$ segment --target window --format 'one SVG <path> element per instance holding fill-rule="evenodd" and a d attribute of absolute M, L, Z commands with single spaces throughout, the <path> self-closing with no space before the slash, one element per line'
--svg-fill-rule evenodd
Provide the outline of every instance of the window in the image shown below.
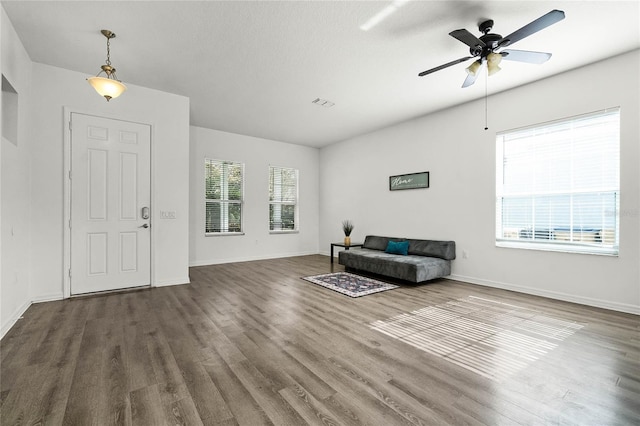
<path fill-rule="evenodd" d="M 219 160 L 205 159 L 205 233 L 210 234 L 223 234 L 242 233 L 243 180 L 244 164 Z"/>
<path fill-rule="evenodd" d="M 501 133 L 497 135 L 496 188 L 496 244 L 500 246 L 617 255 L 619 243 L 619 211 L 620 117 L 619 108 L 615 108 L 536 126 Z"/>
<path fill-rule="evenodd" d="M 297 211 L 298 187 L 298 170 L 290 168 L 271 166 L 269 168 L 269 227 L 270 231 L 296 231 L 298 228 Z"/>

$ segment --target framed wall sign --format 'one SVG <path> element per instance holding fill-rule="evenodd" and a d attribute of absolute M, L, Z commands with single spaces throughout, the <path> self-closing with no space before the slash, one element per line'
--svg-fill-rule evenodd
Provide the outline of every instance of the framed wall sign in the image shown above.
<path fill-rule="evenodd" d="M 410 189 L 425 188 L 429 188 L 429 172 L 420 172 L 418 173 L 407 174 L 392 176 L 389 177 L 389 190 L 393 191 L 398 190 Z"/>

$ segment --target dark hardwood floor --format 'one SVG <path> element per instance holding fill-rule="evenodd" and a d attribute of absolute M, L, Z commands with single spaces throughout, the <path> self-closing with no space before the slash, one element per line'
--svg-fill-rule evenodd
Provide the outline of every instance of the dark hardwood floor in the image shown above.
<path fill-rule="evenodd" d="M 300 279 L 305 276 L 343 270 L 323 255 L 298 257 L 191 268 L 192 284 L 34 304 L 1 341 L 0 398 L 1 424 L 94 425 L 127 424 L 152 425 L 302 425 L 306 424 L 381 425 L 514 425 L 640 425 L 640 317 L 442 279 L 425 285 L 402 285 L 397 289 L 353 299 Z M 445 329 L 434 330 L 428 324 L 446 311 Z M 479 300 L 485 301 L 479 309 L 468 308 Z"/>

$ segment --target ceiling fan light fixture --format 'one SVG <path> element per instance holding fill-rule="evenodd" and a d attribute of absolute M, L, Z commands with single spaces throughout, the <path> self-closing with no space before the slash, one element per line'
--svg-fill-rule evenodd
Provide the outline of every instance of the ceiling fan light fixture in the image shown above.
<path fill-rule="evenodd" d="M 555 9 L 504 37 L 490 32 L 493 26 L 493 20 L 486 20 L 480 23 L 478 28 L 483 35 L 477 37 L 465 29 L 458 29 L 450 32 L 449 35 L 468 46 L 470 55 L 418 73 L 419 78 L 466 61 L 477 57 L 480 65 L 487 59 L 488 76 L 500 71 L 499 64 L 503 57 L 509 60 L 535 64 L 541 64 L 545 62 L 551 57 L 551 53 L 517 50 L 506 50 L 496 53 L 496 51 L 513 44 L 564 19 L 565 15 L 563 11 Z M 463 83 L 462 88 L 470 87 L 475 82 L 479 69 L 474 61 L 466 70 L 467 76 Z"/>
<path fill-rule="evenodd" d="M 466 71 L 469 75 L 476 76 L 482 64 L 481 60 L 476 60 L 470 65 L 466 69 Z"/>
<path fill-rule="evenodd" d="M 127 88 L 121 81 L 117 79 L 115 68 L 111 66 L 110 55 L 110 40 L 117 35 L 109 30 L 101 30 L 101 32 L 107 39 L 107 53 L 106 64 L 101 66 L 101 71 L 94 77 L 87 78 L 87 80 L 91 86 L 95 89 L 97 93 L 104 97 L 108 101 L 121 95 Z M 99 75 L 105 73 L 105 78 Z"/>
<path fill-rule="evenodd" d="M 501 69 L 499 66 L 495 65 L 493 66 L 488 66 L 487 68 L 488 72 L 488 76 L 491 76 L 499 72 Z"/>
<path fill-rule="evenodd" d="M 488 75 L 490 76 L 500 71 L 501 69 L 499 65 L 502 59 L 502 55 L 499 53 L 493 53 L 493 52 L 487 55 L 487 63 Z"/>

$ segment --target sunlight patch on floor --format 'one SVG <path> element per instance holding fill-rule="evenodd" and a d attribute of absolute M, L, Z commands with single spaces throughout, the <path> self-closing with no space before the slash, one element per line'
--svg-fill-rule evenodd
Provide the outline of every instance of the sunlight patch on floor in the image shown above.
<path fill-rule="evenodd" d="M 583 327 L 578 323 L 551 317 L 534 310 L 510 304 L 473 296 L 468 297 L 398 315 L 383 321 L 376 321 L 370 324 L 371 328 L 427 352 L 444 358 L 455 364 L 488 378 L 499 381 L 516 373 L 557 347 L 559 343 Z"/>

